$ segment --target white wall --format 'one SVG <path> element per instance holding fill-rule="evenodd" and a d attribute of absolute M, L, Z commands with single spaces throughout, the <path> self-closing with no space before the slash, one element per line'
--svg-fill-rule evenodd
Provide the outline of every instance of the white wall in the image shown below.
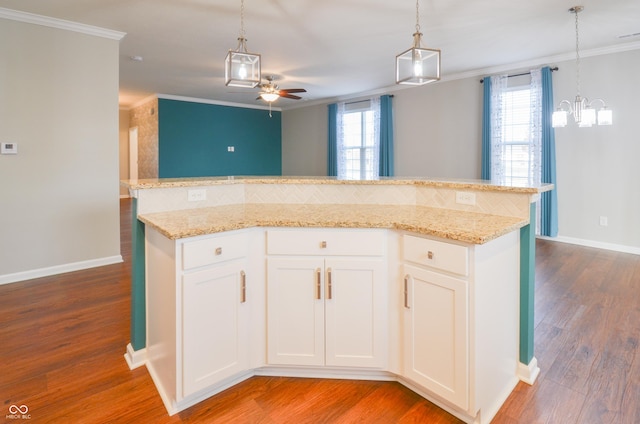
<path fill-rule="evenodd" d="M 130 113 L 128 109 L 120 109 L 119 112 L 119 180 L 129 180 L 130 169 L 129 158 L 130 157 L 129 146 Z M 120 197 L 128 197 L 129 193 L 127 187 L 120 187 Z"/>
<path fill-rule="evenodd" d="M 590 99 L 602 97 L 613 111 L 613 127 L 578 128 L 573 124 L 555 130 L 556 140 L 559 216 L 559 236 L 571 239 L 588 240 L 640 248 L 640 190 L 638 186 L 640 179 L 640 137 L 638 137 L 640 85 L 637 80 L 640 70 L 640 50 L 581 59 L 581 95 Z M 576 94 L 576 74 L 574 62 L 560 63 L 561 71 L 553 74 L 555 101 L 574 98 Z M 599 216 L 608 217 L 608 227 L 599 226 Z"/>
<path fill-rule="evenodd" d="M 292 175 L 327 176 L 327 136 L 328 116 L 327 105 L 322 104 L 288 111 L 282 113 L 282 175 Z"/>
<path fill-rule="evenodd" d="M 118 66 L 119 42 L 111 39 L 0 18 L 0 78 L 0 140 L 18 143 L 18 156 L 0 155 L 0 195 L 2 224 L 0 228 L 0 283 L 120 261 L 119 228 L 118 117 Z"/>
<path fill-rule="evenodd" d="M 610 127 L 578 128 L 574 126 L 556 130 L 556 141 L 560 239 L 640 253 L 640 190 L 636 187 L 640 179 L 640 139 L 633 123 L 640 111 L 640 86 L 637 75 L 640 70 L 640 49 L 626 52 L 583 58 L 581 67 L 582 95 L 590 98 L 603 97 L 614 111 L 614 125 Z M 482 90 L 478 77 L 433 84 L 394 92 L 395 134 L 395 173 L 399 176 L 417 176 L 459 178 L 480 178 Z M 283 111 L 283 175 L 304 175 L 323 170 L 315 167 L 313 155 L 326 154 L 326 105 L 315 106 Z M 575 62 L 570 61 L 549 64 L 561 68 L 553 74 L 554 100 L 571 99 L 576 95 Z M 609 224 L 606 228 L 599 225 L 599 216 L 607 216 Z"/>

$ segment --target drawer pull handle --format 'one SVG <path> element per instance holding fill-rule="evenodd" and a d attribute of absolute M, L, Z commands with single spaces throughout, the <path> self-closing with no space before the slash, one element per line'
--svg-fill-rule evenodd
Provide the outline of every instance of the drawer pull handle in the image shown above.
<path fill-rule="evenodd" d="M 321 299 L 321 271 L 319 267 L 316 271 L 316 299 L 319 300 Z"/>
<path fill-rule="evenodd" d="M 406 275 L 404 278 L 404 306 L 406 309 L 410 309 L 409 303 L 408 300 L 408 283 L 409 275 Z"/>
<path fill-rule="evenodd" d="M 321 248 L 327 248 L 327 243 L 326 241 L 322 241 L 320 245 Z"/>
<path fill-rule="evenodd" d="M 432 251 L 428 251 L 427 255 L 428 259 L 432 260 L 434 257 L 434 253 Z"/>
<path fill-rule="evenodd" d="M 245 303 L 246 301 L 246 273 L 243 271 L 240 272 L 241 282 L 241 303 Z"/>
<path fill-rule="evenodd" d="M 332 298 L 332 283 L 331 268 L 328 268 L 327 273 L 327 294 L 326 298 L 329 300 L 333 299 Z"/>
<path fill-rule="evenodd" d="M 215 250 L 215 255 L 218 256 L 222 254 L 222 249 L 221 247 L 217 247 Z"/>

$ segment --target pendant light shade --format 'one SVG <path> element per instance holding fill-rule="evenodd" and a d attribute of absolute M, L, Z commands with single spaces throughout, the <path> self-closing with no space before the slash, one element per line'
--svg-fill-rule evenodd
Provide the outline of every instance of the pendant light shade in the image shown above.
<path fill-rule="evenodd" d="M 396 84 L 421 85 L 440 80 L 441 50 L 435 49 L 423 48 L 421 44 L 423 34 L 420 32 L 419 17 L 419 1 L 416 1 L 416 30 L 413 36 L 414 40 L 411 48 L 401 53 L 396 56 Z"/>
<path fill-rule="evenodd" d="M 253 88 L 260 84 L 261 80 L 261 58 L 260 54 L 250 53 L 247 51 L 245 34 L 244 29 L 244 0 L 241 0 L 241 27 L 236 50 L 229 50 L 225 60 L 225 86 Z"/>

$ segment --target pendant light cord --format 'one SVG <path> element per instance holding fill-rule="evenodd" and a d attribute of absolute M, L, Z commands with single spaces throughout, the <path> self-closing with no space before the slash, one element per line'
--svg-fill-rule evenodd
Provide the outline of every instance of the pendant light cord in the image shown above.
<path fill-rule="evenodd" d="M 419 0 L 416 0 L 416 33 L 420 33 L 419 14 Z"/>
<path fill-rule="evenodd" d="M 240 38 L 245 39 L 244 20 L 244 0 L 241 0 L 241 8 L 240 13 L 241 21 L 240 34 Z"/>
<path fill-rule="evenodd" d="M 576 43 L 576 71 L 577 91 L 577 95 L 580 96 L 580 65 L 579 42 L 579 31 L 578 14 L 580 10 L 577 8 L 575 8 L 575 21 Z"/>

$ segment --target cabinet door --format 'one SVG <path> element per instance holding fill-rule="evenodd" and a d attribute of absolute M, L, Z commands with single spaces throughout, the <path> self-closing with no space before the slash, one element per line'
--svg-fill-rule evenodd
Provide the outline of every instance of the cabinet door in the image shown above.
<path fill-rule="evenodd" d="M 404 266 L 405 279 L 403 284 L 405 307 L 405 349 L 404 376 L 446 400 L 464 409 L 468 409 L 469 389 L 468 375 L 469 363 L 468 320 L 468 305 L 467 282 L 412 266 Z"/>
<path fill-rule="evenodd" d="M 324 302 L 323 298 L 324 268 L 324 260 L 317 258 L 269 258 L 267 262 L 267 317 L 268 363 L 284 365 L 324 365 Z"/>
<path fill-rule="evenodd" d="M 381 368 L 385 366 L 386 324 L 386 314 L 384 290 L 384 263 L 380 260 L 351 259 L 347 260 L 326 259 L 325 284 L 326 366 L 372 367 Z"/>
<path fill-rule="evenodd" d="M 243 292 L 244 274 L 242 270 L 244 262 L 233 262 L 189 274 L 183 276 L 182 332 L 183 356 L 182 364 L 183 380 L 183 396 L 187 396 L 199 390 L 207 387 L 248 368 L 248 335 L 247 325 L 248 307 Z"/>

